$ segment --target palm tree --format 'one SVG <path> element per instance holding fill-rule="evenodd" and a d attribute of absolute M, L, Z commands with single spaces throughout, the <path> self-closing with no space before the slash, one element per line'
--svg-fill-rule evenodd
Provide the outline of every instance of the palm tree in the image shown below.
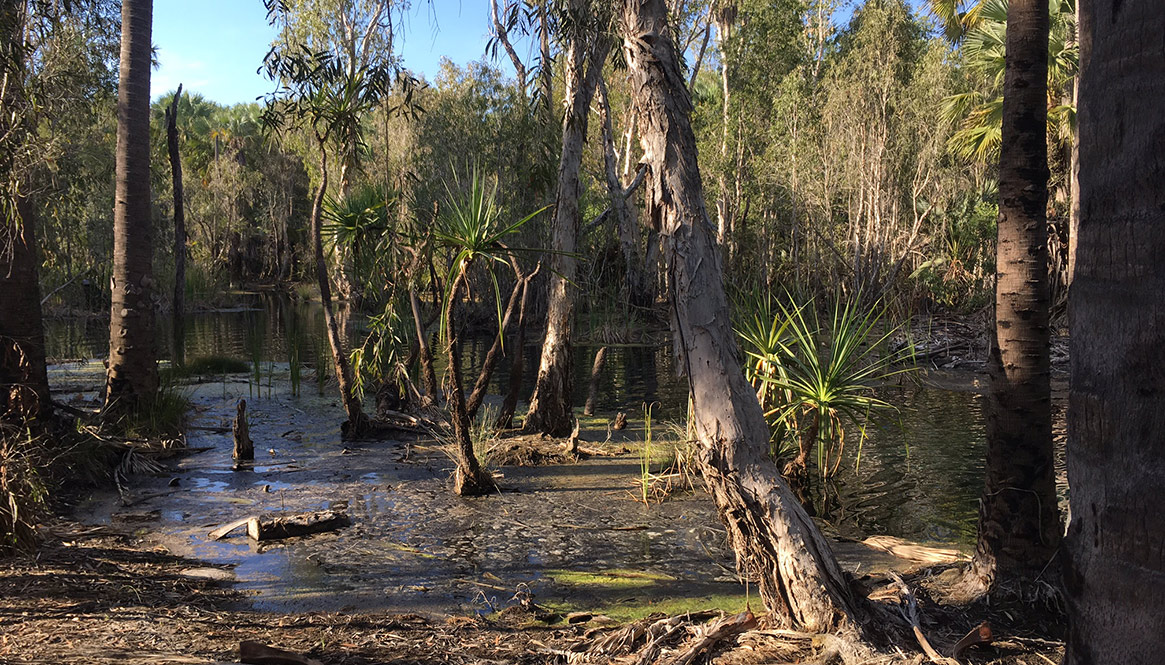
<path fill-rule="evenodd" d="M 1008 0 L 981 0 L 975 7 L 976 20 L 964 33 L 961 46 L 967 69 L 983 83 L 979 88 L 947 97 L 944 101 L 944 116 L 947 121 L 959 128 L 948 139 L 951 150 L 966 159 L 986 164 L 997 162 L 1001 140 L 1002 100 L 1005 66 Z M 1074 111 L 1071 101 L 1064 98 L 1078 70 L 1078 49 L 1076 45 L 1075 0 L 1052 0 L 1047 56 L 1048 90 L 1047 106 L 1048 122 L 1057 143 L 1065 144 L 1070 140 Z"/>
<path fill-rule="evenodd" d="M 1046 131 L 1048 0 L 1012 0 L 1007 15 L 1007 56 L 1002 111 L 995 314 L 991 351 L 988 364 L 990 385 L 986 412 L 988 444 L 985 485 L 981 501 L 976 552 L 965 578 L 968 592 L 976 594 L 1027 583 L 1041 575 L 1057 550 L 1062 532 L 1054 485 L 1050 392 L 1049 284 L 1046 215 L 1048 177 Z"/>
<path fill-rule="evenodd" d="M 122 0 L 121 50 L 119 74 L 116 168 L 110 345 L 104 411 L 112 416 L 132 410 L 155 395 L 158 383 L 154 338 L 154 280 L 152 274 L 152 237 L 149 156 L 150 84 L 152 11 L 152 0 Z"/>
<path fill-rule="evenodd" d="M 673 336 L 680 356 L 679 363 L 689 379 L 696 434 L 703 451 L 700 457 L 703 475 L 717 505 L 741 571 L 759 581 L 760 596 L 778 623 L 812 632 L 856 633 L 856 602 L 826 540 L 782 480 L 768 453 L 769 428 L 755 394 L 743 374 L 741 357 L 733 336 L 723 281 L 722 259 L 707 211 L 690 117 L 693 110 L 667 20 L 665 0 L 625 0 L 621 5 L 624 52 L 642 121 L 640 137 L 651 179 L 645 190 L 661 224 L 660 233 L 670 268 Z"/>
<path fill-rule="evenodd" d="M 1065 588 L 1068 598 L 1070 635 L 1064 662 L 1068 665 L 1122 665 L 1160 662 L 1165 621 L 1158 599 L 1165 597 L 1165 515 L 1160 508 L 1165 493 L 1165 315 L 1165 188 L 1165 162 L 1161 156 L 1161 137 L 1165 135 L 1165 88 L 1163 81 L 1165 17 L 1157 0 L 1126 0 L 1122 3 L 1088 2 L 1081 4 L 1082 68 L 1079 93 L 1080 215 L 1076 270 L 1071 292 L 1071 383 L 1068 413 L 1068 473 L 1072 516 L 1066 546 Z"/>

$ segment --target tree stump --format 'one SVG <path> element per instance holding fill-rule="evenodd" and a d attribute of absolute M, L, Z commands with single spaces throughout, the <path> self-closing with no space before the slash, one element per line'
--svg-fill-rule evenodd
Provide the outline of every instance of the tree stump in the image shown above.
<path fill-rule="evenodd" d="M 254 461 L 254 448 L 253 443 L 249 436 L 249 429 L 246 416 L 246 399 L 239 399 L 237 406 L 237 413 L 233 423 L 234 448 L 232 457 L 236 462 L 236 469 L 240 461 Z"/>

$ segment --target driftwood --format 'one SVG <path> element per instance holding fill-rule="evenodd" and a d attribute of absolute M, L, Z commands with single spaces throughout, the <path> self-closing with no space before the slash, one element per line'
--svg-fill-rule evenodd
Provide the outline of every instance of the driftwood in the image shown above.
<path fill-rule="evenodd" d="M 254 448 L 253 443 L 249 436 L 249 428 L 246 416 L 246 399 L 239 399 L 237 405 L 237 413 L 233 423 L 234 446 L 233 457 L 237 462 L 254 460 Z"/>
<path fill-rule="evenodd" d="M 584 415 L 590 416 L 594 415 L 595 409 L 597 404 L 600 380 L 607 353 L 607 347 L 605 346 L 599 349 L 596 354 L 593 363 L 587 399 L 583 411 Z"/>
<path fill-rule="evenodd" d="M 612 426 L 614 430 L 622 430 L 626 428 L 627 424 L 627 415 L 623 412 L 618 412 Z"/>
<path fill-rule="evenodd" d="M 245 664 L 256 665 L 323 665 L 318 661 L 302 656 L 293 652 L 268 646 L 256 641 L 242 641 L 240 645 L 240 661 Z"/>
<path fill-rule="evenodd" d="M 889 577 L 897 586 L 902 599 L 899 608 L 903 617 L 911 625 L 913 633 L 923 651 L 929 660 L 936 665 L 959 665 L 955 659 L 942 656 L 930 643 L 922 631 L 920 623 L 920 612 L 915 596 L 900 576 L 894 573 L 890 573 Z"/>
<path fill-rule="evenodd" d="M 277 516 L 249 516 L 224 525 L 208 533 L 209 540 L 220 540 L 235 530 L 245 526 L 249 537 L 255 541 L 275 540 L 335 530 L 350 525 L 352 521 L 345 513 L 333 510 L 319 511 Z"/>
<path fill-rule="evenodd" d="M 757 621 L 751 611 L 746 611 L 733 616 L 727 616 L 703 630 L 701 635 L 676 658 L 670 661 L 671 665 L 689 665 L 720 641 L 739 634 L 757 626 Z"/>
<path fill-rule="evenodd" d="M 902 539 L 890 536 L 871 536 L 860 542 L 865 546 L 886 552 L 898 558 L 926 565 L 953 563 L 968 558 L 958 551 L 953 549 L 932 547 L 910 542 Z"/>

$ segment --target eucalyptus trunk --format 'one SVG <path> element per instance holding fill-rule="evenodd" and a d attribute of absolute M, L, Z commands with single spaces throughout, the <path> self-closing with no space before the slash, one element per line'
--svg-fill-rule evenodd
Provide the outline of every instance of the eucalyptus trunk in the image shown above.
<path fill-rule="evenodd" d="M 328 337 L 342 401 L 348 420 L 341 426 L 344 438 L 358 438 L 368 431 L 370 423 L 353 388 L 354 381 L 351 367 L 344 346 L 338 322 L 333 309 L 330 280 L 322 242 L 321 231 L 322 206 L 328 183 L 326 146 L 324 140 L 316 139 L 320 155 L 320 182 L 314 198 L 310 221 L 310 228 L 317 278 Z"/>
<path fill-rule="evenodd" d="M 721 255 L 706 208 L 690 117 L 692 109 L 676 51 L 666 24 L 664 0 L 624 0 L 622 22 L 625 55 L 641 121 L 640 138 L 650 175 L 647 192 L 648 206 L 657 213 L 668 269 L 673 338 L 680 368 L 689 378 L 694 422 L 702 472 L 715 500 L 742 573 L 759 581 L 760 596 L 778 624 L 808 631 L 857 633 L 856 602 L 826 540 L 784 483 L 768 454 L 769 430 L 756 396 L 744 375 L 724 289 Z"/>
<path fill-rule="evenodd" d="M 1158 0 L 1127 0 L 1123 3 L 1094 1 L 1080 4 L 1081 63 L 1079 125 L 1079 239 L 1070 296 L 1072 382 L 1068 410 L 1068 476 L 1071 489 L 1071 515 L 1064 580 L 1069 601 L 1069 630 L 1066 665 L 1147 665 L 1161 662 L 1165 622 L 1160 600 L 1165 597 L 1165 514 L 1160 507 L 1165 491 L 1165 294 L 1165 166 L 1161 144 L 1165 133 L 1165 17 Z"/>
<path fill-rule="evenodd" d="M 608 193 L 611 200 L 610 210 L 615 218 L 620 247 L 624 262 L 624 279 L 623 288 L 626 301 L 637 306 L 645 306 L 649 304 L 649 299 L 645 285 L 639 250 L 639 232 L 634 208 L 627 199 L 623 184 L 619 179 L 611 117 L 611 112 L 605 83 L 601 78 L 598 85 L 600 110 L 602 119 L 602 134 L 604 153 L 604 164 Z"/>
<path fill-rule="evenodd" d="M 152 0 L 122 0 L 121 46 L 118 89 L 113 261 L 111 281 L 112 299 L 110 329 L 110 347 L 104 409 L 112 417 L 137 409 L 154 398 L 158 387 L 155 341 L 155 281 L 152 274 L 153 232 L 151 220 L 149 119 L 152 15 Z"/>
<path fill-rule="evenodd" d="M 1005 73 L 1000 163 L 995 320 L 988 366 L 990 387 L 987 405 L 987 450 L 985 488 L 981 499 L 976 551 L 965 578 L 968 590 L 979 594 L 1030 583 L 1044 571 L 1059 547 L 1062 531 L 1054 483 L 1050 391 L 1049 283 L 1046 216 L 1048 171 L 1046 135 L 1047 59 L 1049 21 L 1047 0 L 1010 0 L 1007 23 L 1007 57 Z"/>
<path fill-rule="evenodd" d="M 589 109 L 600 71 L 609 47 L 606 40 L 587 39 L 584 35 L 575 35 L 570 39 L 566 65 L 565 85 L 567 106 L 563 122 L 562 143 L 551 245 L 553 251 L 546 330 L 535 388 L 523 426 L 525 431 L 546 433 L 552 436 L 565 436 L 571 432 L 573 424 L 572 324 L 575 297 L 571 289 L 576 278 L 578 261 L 575 257 L 579 231 L 580 170 L 588 123 Z"/>

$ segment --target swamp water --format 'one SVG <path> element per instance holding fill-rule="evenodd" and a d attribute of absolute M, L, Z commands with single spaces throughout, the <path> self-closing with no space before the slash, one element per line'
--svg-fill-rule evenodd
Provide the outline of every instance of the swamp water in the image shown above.
<path fill-rule="evenodd" d="M 327 350 L 319 308 L 256 297 L 254 307 L 191 315 L 187 323 L 186 361 L 210 354 L 257 362 L 260 371 L 192 381 L 179 387 L 193 403 L 187 445 L 208 450 L 179 457 L 163 475 L 135 477 L 131 492 L 140 503 L 126 507 L 111 493 L 97 496 L 82 508 L 82 520 L 133 522 L 146 537 L 177 553 L 230 568 L 257 608 L 277 611 L 368 609 L 432 612 L 491 611 L 511 604 L 516 594 L 530 593 L 542 605 L 601 611 L 616 617 L 711 606 L 732 610 L 745 601 L 711 499 L 701 492 L 683 492 L 650 507 L 637 501 L 644 402 L 654 402 L 655 455 L 668 449 L 666 421 L 683 422 L 687 386 L 675 379 L 669 348 L 613 347 L 609 350 L 598 414 L 581 432 L 587 443 L 632 448 L 631 454 L 556 466 L 500 468 L 502 494 L 474 499 L 457 498 L 447 489 L 451 464 L 436 442 L 366 441 L 341 443 L 338 426 L 344 416 L 332 381 L 319 394 L 313 369 L 299 369 L 298 395 L 293 395 L 293 358 L 308 364 Z M 901 408 L 899 421 L 874 428 L 862 446 L 859 466 L 852 441 L 838 480 L 830 485 L 828 532 L 854 540 L 877 533 L 967 548 L 973 541 L 985 446 L 980 401 L 976 393 L 910 386 L 885 389 L 880 396 Z M 206 533 L 220 525 L 252 514 L 319 509 L 345 505 L 354 525 L 333 533 L 258 547 L 238 533 L 216 543 Z M 102 356 L 107 326 L 76 321 L 46 321 L 51 358 Z M 50 379 L 65 400 L 92 397 L 102 381 L 100 361 L 60 363 L 51 369 Z M 257 461 L 250 471 L 232 471 L 230 423 L 239 397 L 246 399 Z M 839 543 L 837 555 L 850 570 L 891 565 L 857 544 Z M 468 340 L 461 350 L 469 378 L 484 355 L 489 340 Z M 581 348 L 574 365 L 584 387 L 594 348 Z M 602 424 L 621 409 L 630 419 L 628 430 L 612 433 Z M 493 378 L 495 394 L 507 383 L 505 361 Z M 538 363 L 528 360 L 530 386 Z"/>

